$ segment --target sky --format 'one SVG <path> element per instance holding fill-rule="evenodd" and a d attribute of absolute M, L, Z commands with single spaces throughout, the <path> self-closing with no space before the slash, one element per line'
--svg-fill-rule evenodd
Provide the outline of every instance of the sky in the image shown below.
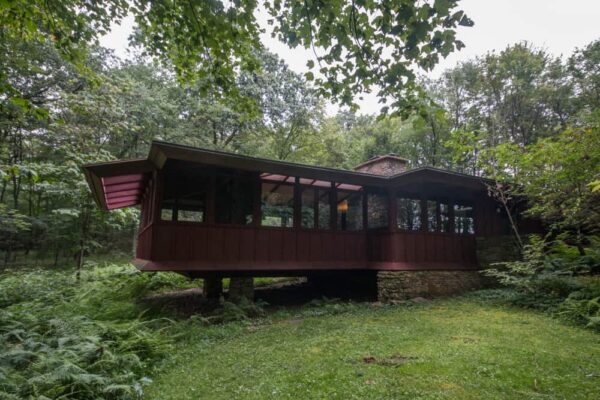
<path fill-rule="evenodd" d="M 500 51 L 508 45 L 523 41 L 527 41 L 546 50 L 556 56 L 568 56 L 577 48 L 581 48 L 595 39 L 600 39 L 600 0 L 462 0 L 458 4 L 475 23 L 474 27 L 459 27 L 457 35 L 467 46 L 460 51 L 452 53 L 445 59 L 441 60 L 434 70 L 425 75 L 432 78 L 439 77 L 443 70 L 453 67 L 459 63 L 494 50 Z M 307 71 L 306 62 L 314 57 L 312 51 L 301 48 L 292 49 L 272 38 L 268 33 L 267 14 L 259 12 L 257 16 L 260 25 L 267 29 L 267 33 L 262 36 L 263 44 L 272 52 L 278 54 L 295 72 L 302 73 Z M 126 18 L 120 26 L 114 25 L 112 31 L 101 39 L 101 45 L 114 49 L 116 54 L 121 57 L 128 57 L 128 37 L 131 32 L 133 23 L 132 18 Z M 360 113 L 378 114 L 380 107 L 375 94 L 369 94 L 359 101 Z M 327 104 L 328 113 L 333 114 L 338 110 L 335 105 Z"/>

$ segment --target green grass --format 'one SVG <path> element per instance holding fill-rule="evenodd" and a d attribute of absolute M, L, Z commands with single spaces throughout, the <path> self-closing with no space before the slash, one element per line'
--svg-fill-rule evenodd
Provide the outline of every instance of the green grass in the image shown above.
<path fill-rule="evenodd" d="M 230 303 L 211 317 L 175 313 L 168 307 L 152 307 L 145 296 L 201 285 L 173 273 L 140 274 L 128 264 L 107 264 L 102 260 L 87 263 L 80 281 L 75 280 L 72 268 L 48 269 L 31 267 L 5 270 L 0 274 L 0 398 L 127 399 L 303 399 L 533 399 L 537 398 L 600 399 L 600 336 L 590 330 L 568 325 L 542 313 L 501 305 L 499 296 L 490 291 L 451 299 L 442 299 L 415 305 L 392 306 L 320 301 L 301 307 L 271 308 L 266 314 L 251 306 L 242 310 Z M 244 318 L 244 312 L 263 316 L 258 319 Z M 228 321 L 239 317 L 244 320 L 213 325 L 214 321 Z"/>
<path fill-rule="evenodd" d="M 470 297 L 439 300 L 416 306 L 376 307 L 368 305 L 332 306 L 328 308 L 305 308 L 258 322 L 234 323 L 206 328 L 193 320 L 176 327 L 186 335 L 178 341 L 168 362 L 154 378 L 154 383 L 147 388 L 145 398 L 156 399 L 436 399 L 600 399 L 600 336 L 580 328 L 568 326 L 543 314 L 500 306 Z M 410 357 L 403 361 L 399 356 Z"/>

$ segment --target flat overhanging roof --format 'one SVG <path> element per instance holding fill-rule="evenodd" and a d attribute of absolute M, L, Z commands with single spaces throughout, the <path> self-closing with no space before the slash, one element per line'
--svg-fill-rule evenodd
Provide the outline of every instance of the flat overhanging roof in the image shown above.
<path fill-rule="evenodd" d="M 260 158 L 158 141 L 153 141 L 147 159 L 125 160 L 87 164 L 82 166 L 98 207 L 108 210 L 136 205 L 140 203 L 154 171 L 163 169 L 169 159 L 211 166 L 258 172 L 264 180 L 293 183 L 295 177 L 299 177 L 300 184 L 326 188 L 333 181 L 340 190 L 358 190 L 364 186 L 385 188 L 410 183 L 419 182 L 435 184 L 440 183 L 462 187 L 472 190 L 485 190 L 485 183 L 493 182 L 480 177 L 429 167 L 424 167 L 413 169 L 391 176 L 384 176 L 367 173 Z"/>

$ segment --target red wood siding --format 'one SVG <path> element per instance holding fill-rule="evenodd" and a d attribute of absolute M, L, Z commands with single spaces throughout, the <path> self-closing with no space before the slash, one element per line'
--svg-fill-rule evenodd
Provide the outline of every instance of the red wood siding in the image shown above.
<path fill-rule="evenodd" d="M 280 228 L 266 228 L 262 227 L 214 225 L 162 221 L 153 225 L 153 246 L 154 252 L 151 260 L 159 263 L 163 262 L 188 266 L 192 269 L 220 269 L 225 268 L 240 269 L 266 267 L 270 269 L 295 269 L 305 266 L 309 268 L 367 268 L 366 239 L 364 232 L 342 232 L 308 231 Z"/>
<path fill-rule="evenodd" d="M 475 248 L 475 237 L 471 235 L 459 235 L 440 233 L 418 232 L 382 232 L 380 233 L 369 233 L 368 240 L 370 251 L 370 267 L 377 269 L 472 269 L 477 268 L 477 264 Z"/>
<path fill-rule="evenodd" d="M 150 261 L 142 270 L 224 271 L 262 271 L 360 269 L 475 269 L 477 265 L 475 255 L 475 236 L 420 232 L 342 232 L 244 226 L 233 226 L 162 221 L 157 224 L 153 224 L 141 232 L 138 245 L 138 258 Z"/>
<path fill-rule="evenodd" d="M 151 259 L 152 243 L 152 232 L 153 226 L 151 225 L 145 228 L 141 229 L 138 235 L 138 240 L 136 250 L 136 257 L 142 259 Z"/>

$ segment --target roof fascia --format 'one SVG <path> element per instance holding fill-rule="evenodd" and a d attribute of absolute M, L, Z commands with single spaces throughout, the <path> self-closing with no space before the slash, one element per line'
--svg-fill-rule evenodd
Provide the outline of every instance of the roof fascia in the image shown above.
<path fill-rule="evenodd" d="M 210 150 L 195 148 L 154 141 L 148 158 L 158 167 L 162 169 L 167 159 L 173 159 L 229 168 L 266 172 L 328 181 L 332 181 L 369 186 L 387 186 L 390 178 L 376 175 L 336 169 L 311 166 L 287 162 L 264 159 Z"/>

